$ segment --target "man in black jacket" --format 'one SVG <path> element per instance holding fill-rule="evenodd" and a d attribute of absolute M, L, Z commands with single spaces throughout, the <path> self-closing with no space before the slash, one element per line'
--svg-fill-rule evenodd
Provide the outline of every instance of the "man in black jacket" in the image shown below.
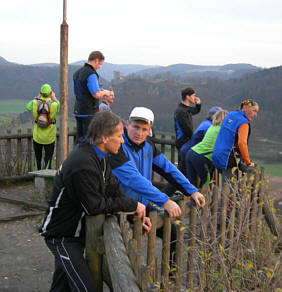
<path fill-rule="evenodd" d="M 192 137 L 193 133 L 193 120 L 192 116 L 199 113 L 201 109 L 201 102 L 200 98 L 196 97 L 194 89 L 189 86 L 181 91 L 182 100 L 175 111 L 174 116 L 174 120 L 176 140 L 175 142 L 178 150 L 178 169 L 185 175 L 185 155 L 181 155 L 180 151 L 182 146 Z M 163 190 L 167 195 L 171 196 L 177 189 L 168 183 Z M 191 107 L 191 103 L 195 105 L 194 107 Z"/>
<path fill-rule="evenodd" d="M 178 150 L 192 137 L 193 131 L 193 121 L 192 116 L 199 113 L 201 109 L 201 103 L 200 98 L 196 97 L 194 89 L 190 87 L 181 90 L 182 101 L 179 104 L 174 114 L 175 129 L 176 137 L 176 146 Z M 195 104 L 195 107 L 191 107 L 191 104 Z"/>
<path fill-rule="evenodd" d="M 49 204 L 44 221 L 40 229 L 41 236 L 44 236 L 47 245 L 55 257 L 55 270 L 51 287 L 51 291 L 94 291 L 93 280 L 90 273 L 83 256 L 85 245 L 85 215 L 95 215 L 103 213 L 115 213 L 121 211 L 136 211 L 138 217 L 142 218 L 145 231 L 150 230 L 150 223 L 145 216 L 145 206 L 135 200 L 125 196 L 117 180 L 113 174 L 107 160 L 107 154 L 116 154 L 123 142 L 123 126 L 119 117 L 108 111 L 95 115 L 89 127 L 87 134 L 87 141 L 78 144 L 72 152 L 63 163 L 55 176 L 53 193 L 48 203 Z"/>

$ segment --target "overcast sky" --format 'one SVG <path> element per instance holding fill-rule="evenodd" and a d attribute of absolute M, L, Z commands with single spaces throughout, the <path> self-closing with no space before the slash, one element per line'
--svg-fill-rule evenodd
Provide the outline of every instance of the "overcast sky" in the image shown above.
<path fill-rule="evenodd" d="M 103 51 L 107 62 L 119 64 L 169 65 L 179 63 L 203 65 L 220 65 L 232 63 L 247 63 L 267 68 L 282 65 L 282 0 L 276 0 L 170 0 L 145 0 L 141 1 L 131 0 L 103 0 L 99 1 L 91 0 L 67 0 L 67 22 L 69 26 L 69 63 L 86 59 L 91 51 L 98 50 Z M 1 2 L 0 19 L 1 32 L 0 37 L 0 55 L 9 61 L 24 64 L 52 62 L 59 63 L 60 59 L 60 26 L 63 16 L 63 0 L 10 0 Z"/>

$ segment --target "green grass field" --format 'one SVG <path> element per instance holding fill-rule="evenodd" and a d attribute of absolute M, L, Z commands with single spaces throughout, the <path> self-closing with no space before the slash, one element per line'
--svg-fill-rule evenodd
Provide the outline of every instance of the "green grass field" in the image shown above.
<path fill-rule="evenodd" d="M 263 166 L 265 169 L 267 175 L 272 176 L 277 176 L 282 177 L 282 164 L 280 163 L 265 163 L 261 161 L 256 161 L 256 164 L 257 162 L 259 166 Z"/>
<path fill-rule="evenodd" d="M 11 99 L 13 100 L 0 100 L 0 114 L 7 113 L 20 113 L 25 111 L 25 107 L 28 102 L 28 100 L 17 100 Z"/>

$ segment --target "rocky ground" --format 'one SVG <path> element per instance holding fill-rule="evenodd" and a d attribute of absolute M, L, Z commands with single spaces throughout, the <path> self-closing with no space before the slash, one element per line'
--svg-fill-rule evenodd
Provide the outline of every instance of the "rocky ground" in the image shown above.
<path fill-rule="evenodd" d="M 0 269 L 0 291 L 27 292 L 44 291 L 48 291 L 50 286 L 53 268 L 53 257 L 47 248 L 37 230 L 44 215 L 41 215 L 20 220 L 6 222 L 1 219 L 11 216 L 26 213 L 31 213 L 32 210 L 8 203 L 4 202 L 0 202 L 0 256 L 1 260 Z M 0 196 L 9 198 L 29 200 L 35 203 L 36 199 L 34 195 L 32 182 L 23 184 L 8 186 L 0 186 Z M 277 215 L 281 216 L 282 212 L 282 178 L 274 177 L 270 179 L 270 194 L 275 200 L 275 207 L 279 209 Z"/>

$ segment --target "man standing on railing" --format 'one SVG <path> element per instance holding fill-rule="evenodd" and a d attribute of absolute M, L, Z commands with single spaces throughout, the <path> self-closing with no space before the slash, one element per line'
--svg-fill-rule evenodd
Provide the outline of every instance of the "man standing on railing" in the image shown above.
<path fill-rule="evenodd" d="M 135 211 L 137 216 L 142 219 L 145 231 L 149 231 L 151 226 L 149 219 L 145 217 L 145 206 L 134 199 L 126 197 L 111 170 L 107 157 L 109 153 L 113 154 L 117 153 L 123 140 L 123 126 L 121 120 L 118 116 L 107 111 L 100 113 L 96 114 L 89 126 L 86 138 L 86 141 L 79 143 L 63 163 L 55 176 L 53 193 L 48 203 L 49 204 L 45 218 L 40 229 L 40 233 L 44 236 L 47 245 L 55 257 L 55 271 L 53 275 L 53 279 L 51 291 L 94 291 L 94 285 L 90 272 L 83 256 L 85 245 L 85 215 L 112 214 L 121 211 Z"/>
<path fill-rule="evenodd" d="M 248 142 L 251 131 L 250 122 L 256 117 L 259 110 L 258 103 L 251 99 L 246 99 L 241 104 L 239 110 L 231 112 L 227 115 L 223 121 L 216 140 L 212 156 L 212 161 L 214 165 L 223 171 L 223 183 L 231 177 L 233 167 L 238 167 L 242 170 L 246 170 L 246 166 L 254 166 L 255 164 L 250 160 L 248 150 Z"/>
<path fill-rule="evenodd" d="M 57 99 L 54 92 L 49 84 L 45 84 L 41 86 L 39 95 L 28 103 L 25 108 L 29 111 L 31 111 L 34 119 L 33 136 L 33 143 L 36 161 L 36 170 L 40 170 L 42 168 L 41 166 L 43 147 L 45 152 L 44 163 L 44 169 L 51 169 L 51 164 L 55 146 L 56 136 L 56 120 L 55 118 L 60 109 L 60 103 Z"/>
<path fill-rule="evenodd" d="M 93 117 L 99 110 L 99 99 L 107 95 L 109 95 L 114 92 L 109 90 L 105 90 L 100 88 L 99 81 L 99 76 L 97 71 L 102 65 L 105 59 L 103 54 L 99 51 L 93 51 L 89 56 L 88 61 L 84 66 L 75 72 L 73 76 L 74 87 L 74 91 L 76 99 L 74 110 L 74 115 L 76 119 L 77 125 L 77 131 L 76 144 L 80 138 L 85 138 L 87 131 L 87 129 Z"/>

